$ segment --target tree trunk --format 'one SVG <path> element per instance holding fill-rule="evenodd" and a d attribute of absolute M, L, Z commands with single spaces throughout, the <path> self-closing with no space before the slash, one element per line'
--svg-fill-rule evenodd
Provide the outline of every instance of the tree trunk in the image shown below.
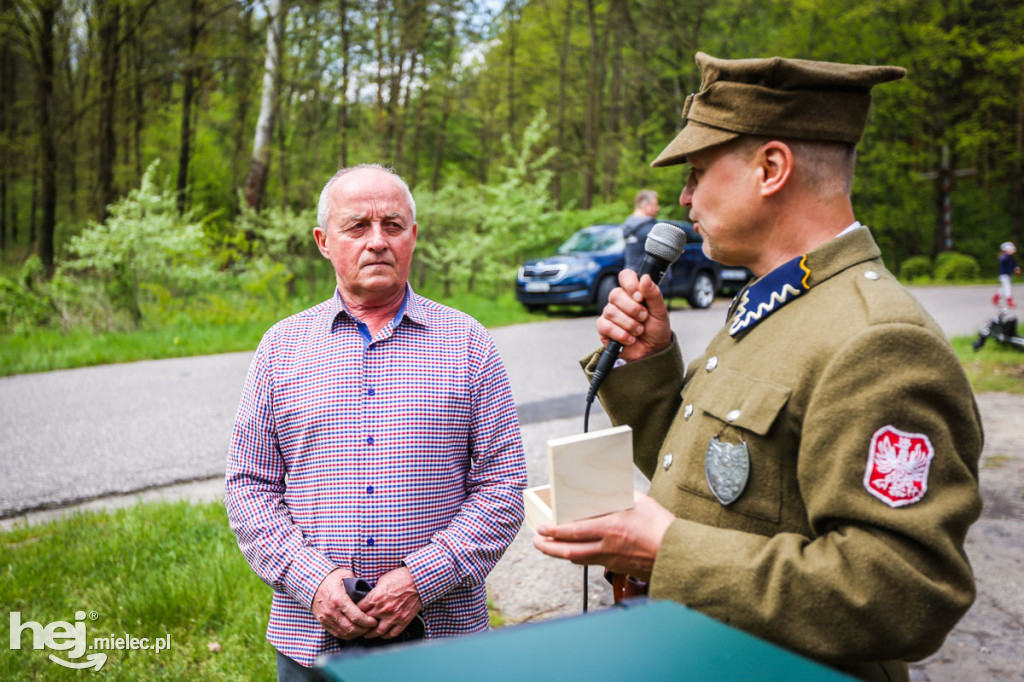
<path fill-rule="evenodd" d="M 338 119 L 339 145 L 338 168 L 348 167 L 348 101 L 350 44 L 348 8 L 347 0 L 339 0 L 340 31 L 342 70 Z"/>
<path fill-rule="evenodd" d="M 77 168 L 80 138 L 79 127 L 79 117 L 72 115 L 71 120 L 63 132 L 62 136 L 67 146 L 67 161 L 63 164 L 66 170 L 68 189 L 67 193 L 68 215 L 75 221 L 78 217 L 78 194 L 79 188 Z M 63 59 L 62 64 L 67 85 L 68 99 L 68 109 L 73 112 L 76 110 L 76 101 L 85 101 L 87 90 L 83 87 L 80 94 L 76 92 L 75 81 L 75 70 L 71 60 Z M 0 87 L 0 92 L 7 92 L 6 88 Z"/>
<path fill-rule="evenodd" d="M 606 132 L 603 136 L 602 150 L 604 158 L 604 173 L 602 193 L 602 201 L 609 202 L 614 201 L 617 185 L 617 177 L 620 151 L 623 143 L 622 134 L 622 112 L 625 96 L 623 69 L 623 33 L 628 21 L 628 10 L 624 0 L 612 0 L 609 11 L 610 29 L 605 30 L 606 41 L 609 32 L 613 33 L 611 60 L 610 100 L 607 110 L 608 122 Z"/>
<path fill-rule="evenodd" d="M 403 49 L 405 42 L 404 38 L 391 40 L 391 51 L 389 69 L 391 75 L 388 81 L 388 96 L 385 113 L 385 134 L 383 138 L 384 144 L 382 158 L 395 165 L 395 157 L 394 146 L 399 126 L 399 107 L 401 96 L 401 83 L 404 74 L 405 62 Z M 397 29 L 392 12 L 392 20 L 390 24 L 390 30 L 392 34 L 402 29 Z"/>
<path fill-rule="evenodd" d="M 588 31 L 590 40 L 589 61 L 587 84 L 584 141 L 583 194 L 581 206 L 584 210 L 592 208 L 596 178 L 598 122 L 600 108 L 600 95 L 599 90 L 601 86 L 598 69 L 601 55 L 597 30 L 597 24 L 594 0 L 587 0 Z"/>
<path fill-rule="evenodd" d="M 408 183 L 411 187 L 415 187 L 418 180 L 422 132 L 427 98 L 429 97 L 431 92 L 427 87 L 420 91 L 417 104 L 413 131 L 412 152 L 412 160 Z"/>
<path fill-rule="evenodd" d="M 131 114 L 132 120 L 132 164 L 135 177 L 142 177 L 144 171 L 142 159 L 142 137 L 145 120 L 145 94 L 144 75 L 146 67 L 142 39 L 139 31 L 135 31 L 131 43 L 132 71 L 134 82 L 132 93 L 133 105 Z"/>
<path fill-rule="evenodd" d="M 431 180 L 431 190 L 435 192 L 439 189 L 441 172 L 444 158 L 444 150 L 446 143 L 447 127 L 451 109 L 452 87 L 450 83 L 446 82 L 444 88 L 441 117 L 434 157 L 433 168 Z"/>
<path fill-rule="evenodd" d="M 183 77 L 183 89 L 178 168 L 176 190 L 177 209 L 179 214 L 183 214 L 188 204 L 188 176 L 191 154 L 192 128 L 192 106 L 195 98 L 197 70 L 195 54 L 201 30 L 200 25 L 200 15 L 203 10 L 202 0 L 191 0 L 189 8 L 189 18 Z"/>
<path fill-rule="evenodd" d="M 59 0 L 47 0 L 40 5 L 39 64 L 37 78 L 39 95 L 38 110 L 40 125 L 41 153 L 40 182 L 41 186 L 41 218 L 39 234 L 39 254 L 47 276 L 52 276 L 54 269 L 54 243 L 57 194 L 56 175 L 57 156 L 56 151 L 56 133 L 53 117 L 53 92 L 55 67 L 54 50 L 54 31 Z"/>
<path fill-rule="evenodd" d="M 321 111 L 329 109 L 329 105 L 325 104 L 325 99 L 329 102 L 332 94 L 324 97 L 321 78 L 314 76 L 306 87 L 311 93 L 304 108 L 308 122 L 304 130 L 305 142 L 305 148 L 312 151 L 312 168 L 321 168 L 320 159 L 322 151 L 320 140 L 323 126 L 319 124 L 322 119 Z M 325 70 L 324 61 L 325 57 L 318 47 L 326 42 L 323 30 L 323 22 L 319 20 L 320 0 L 312 4 L 313 13 L 308 22 L 310 29 L 309 33 L 313 44 L 312 57 L 307 64 L 306 70 L 311 69 L 313 74 L 322 74 Z M 282 159 L 282 168 L 285 169 L 284 157 Z M 282 129 L 283 121 L 288 119 L 282 118 Z"/>
<path fill-rule="evenodd" d="M 1018 244 L 1024 242 L 1024 211 L 1021 206 L 1024 202 L 1024 172 L 1022 172 L 1022 161 L 1024 161 L 1024 64 L 1022 64 L 1020 75 L 1020 88 L 1018 94 L 1018 105 L 1014 160 L 1011 178 L 1011 228 Z"/>
<path fill-rule="evenodd" d="M 377 11 L 376 22 L 376 104 L 375 117 L 376 125 L 375 129 L 378 148 L 384 132 L 384 82 L 383 67 L 385 60 L 384 40 L 385 4 L 384 0 L 377 0 L 376 7 Z"/>
<path fill-rule="evenodd" d="M 435 192 L 439 189 L 441 170 L 443 163 L 448 121 L 450 115 L 453 86 L 455 55 L 454 57 L 455 21 L 450 7 L 446 11 L 447 37 L 445 51 L 445 72 L 444 89 L 441 110 L 441 118 L 435 150 L 431 183 L 431 189 Z"/>
<path fill-rule="evenodd" d="M 246 128 L 251 102 L 248 85 L 250 76 L 252 71 L 250 58 L 236 60 L 235 81 L 236 96 L 234 142 L 232 157 L 232 198 L 237 197 L 237 193 L 242 176 L 242 165 L 244 164 Z M 247 44 L 253 36 L 252 25 L 252 13 L 251 6 L 247 6 L 244 12 L 240 28 Z"/>
<path fill-rule="evenodd" d="M 556 143 L 557 151 L 555 174 L 552 179 L 551 189 L 556 208 L 560 210 L 563 206 L 562 199 L 562 178 L 568 171 L 567 155 L 565 151 L 565 144 L 568 71 L 567 65 L 569 53 L 573 11 L 573 0 L 565 0 L 565 13 L 563 27 L 562 40 L 559 52 L 559 68 Z"/>
<path fill-rule="evenodd" d="M 39 184 L 41 161 L 41 151 L 38 147 L 35 153 L 35 157 L 32 174 L 30 197 L 28 244 L 30 251 L 36 248 L 38 219 L 39 211 Z"/>
<path fill-rule="evenodd" d="M 481 99 L 483 103 L 483 110 L 481 114 L 480 131 L 479 135 L 480 141 L 480 153 L 478 161 L 478 170 L 477 174 L 479 183 L 484 185 L 488 184 L 489 170 L 492 160 L 491 145 L 494 137 L 496 124 L 495 122 L 498 96 L 495 96 L 490 87 L 484 82 L 482 85 L 483 91 Z"/>
<path fill-rule="evenodd" d="M 97 163 L 97 184 L 95 213 L 100 216 L 101 221 L 105 221 L 109 214 L 108 208 L 115 200 L 113 170 L 115 162 L 116 146 L 114 123 L 116 112 L 116 103 L 121 13 L 121 0 L 104 0 L 97 4 L 98 24 L 97 36 L 100 50 L 100 92 L 98 138 L 99 145 Z"/>
<path fill-rule="evenodd" d="M 255 209 L 261 202 L 265 190 L 269 168 L 271 147 L 275 122 L 278 77 L 283 37 L 284 17 L 285 9 L 281 0 L 268 0 L 267 9 L 269 14 L 266 41 L 266 51 L 260 112 L 254 139 L 253 152 L 244 191 L 247 204 Z"/>
<path fill-rule="evenodd" d="M 281 193 L 281 206 L 288 205 L 289 197 L 288 166 L 285 122 L 290 120 L 290 109 L 293 93 L 290 87 L 288 94 L 283 93 L 279 67 L 278 72 L 278 84 L 276 90 L 280 95 L 277 102 L 276 125 L 276 136 L 279 164 L 279 178 Z"/>
<path fill-rule="evenodd" d="M 404 169 L 406 125 L 406 116 L 410 106 L 412 84 L 416 74 L 416 69 L 419 55 L 418 51 L 413 51 L 410 61 L 409 78 L 408 76 L 402 103 L 398 109 L 400 113 L 396 122 L 395 141 L 395 155 L 394 155 L 396 167 Z"/>
<path fill-rule="evenodd" d="M 8 97 L 12 102 L 16 101 L 12 91 L 13 78 L 10 67 L 11 58 L 10 43 L 4 26 L 0 51 L 0 93 L 4 93 L 0 100 L 0 252 L 4 252 L 7 248 L 8 180 L 10 169 L 10 159 L 9 146 L 10 142 L 9 129 Z M 8 3 L 4 2 L 1 6 L 5 13 L 9 10 Z"/>
<path fill-rule="evenodd" d="M 507 32 L 509 49 L 507 79 L 507 89 L 508 111 L 507 131 L 509 135 L 513 135 L 515 130 L 516 113 L 515 98 L 515 82 L 516 48 L 517 37 L 516 30 L 518 8 L 516 0 L 509 0 L 506 6 L 509 18 L 509 23 Z"/>

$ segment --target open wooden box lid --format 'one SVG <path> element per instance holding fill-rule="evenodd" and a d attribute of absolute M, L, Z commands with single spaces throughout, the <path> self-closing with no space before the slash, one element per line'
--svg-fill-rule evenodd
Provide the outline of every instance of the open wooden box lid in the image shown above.
<path fill-rule="evenodd" d="M 524 493 L 527 525 L 534 531 L 542 523 L 553 521 L 558 524 L 633 508 L 633 480 L 632 432 L 630 427 L 625 425 L 582 434 L 548 440 L 549 484 L 528 489 Z"/>

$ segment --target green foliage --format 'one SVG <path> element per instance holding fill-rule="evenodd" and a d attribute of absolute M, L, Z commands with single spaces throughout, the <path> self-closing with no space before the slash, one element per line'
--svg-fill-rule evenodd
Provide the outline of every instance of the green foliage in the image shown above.
<path fill-rule="evenodd" d="M 937 282 L 969 282 L 977 280 L 980 274 L 979 266 L 976 260 L 970 256 L 953 252 L 945 252 L 936 259 L 934 274 Z"/>
<path fill-rule="evenodd" d="M 32 255 L 26 260 L 17 276 L 13 279 L 0 276 L 0 324 L 5 331 L 15 332 L 48 324 L 55 313 L 54 304 L 42 275 L 44 274 L 42 263 L 38 256 Z"/>
<path fill-rule="evenodd" d="M 498 184 L 461 187 L 449 182 L 437 192 L 420 191 L 417 198 L 418 222 L 423 226 L 417 243 L 418 256 L 424 265 L 440 279 L 446 293 L 450 293 L 452 285 L 464 286 L 472 292 L 478 285 L 493 290 L 508 286 L 515 269 L 525 255 L 560 239 L 549 190 L 552 173 L 544 168 L 554 153 L 554 149 L 537 150 L 540 139 L 548 129 L 545 111 L 539 111 L 523 135 L 520 148 L 515 148 L 509 135 L 503 138 L 503 147 L 509 163 L 502 171 L 503 179 Z"/>
<path fill-rule="evenodd" d="M 159 162 L 154 162 L 145 173 L 140 186 L 110 208 L 110 217 L 102 224 L 92 223 L 80 234 L 70 239 L 68 249 L 73 258 L 62 265 L 68 272 L 88 275 L 105 283 L 108 297 L 115 307 L 128 313 L 136 325 L 142 321 L 141 294 L 145 284 L 161 286 L 174 298 L 186 298 L 213 285 L 219 280 L 211 255 L 204 242 L 203 226 L 189 213 L 179 216 L 173 191 L 157 186 L 155 175 Z"/>
<path fill-rule="evenodd" d="M 239 196 L 240 213 L 235 223 L 236 233 L 244 237 L 247 244 L 251 244 L 252 260 L 244 264 L 241 284 L 244 290 L 257 295 L 267 295 L 280 305 L 295 292 L 295 278 L 321 256 L 315 245 L 313 229 L 316 225 L 316 210 L 315 205 L 299 213 L 287 207 L 273 207 L 259 211 L 253 209 Z"/>
<path fill-rule="evenodd" d="M 925 256 L 912 256 L 901 263 L 899 270 L 899 278 L 905 282 L 922 281 L 926 281 L 931 278 L 932 270 L 932 264 L 930 259 Z"/>

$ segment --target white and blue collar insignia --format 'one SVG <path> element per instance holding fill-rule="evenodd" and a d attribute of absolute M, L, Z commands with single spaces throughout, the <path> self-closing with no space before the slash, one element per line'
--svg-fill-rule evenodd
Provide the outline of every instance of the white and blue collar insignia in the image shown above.
<path fill-rule="evenodd" d="M 806 254 L 796 258 L 777 268 L 749 286 L 741 294 L 738 302 L 729 322 L 729 334 L 734 337 L 741 332 L 754 326 L 775 311 L 784 306 L 809 288 L 808 282 L 810 271 L 806 264 Z"/>

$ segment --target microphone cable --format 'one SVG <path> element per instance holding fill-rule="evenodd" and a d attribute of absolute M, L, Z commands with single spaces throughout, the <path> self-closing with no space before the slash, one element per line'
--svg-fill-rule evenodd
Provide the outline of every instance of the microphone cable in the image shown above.
<path fill-rule="evenodd" d="M 584 564 L 583 571 L 583 596 L 582 613 L 588 613 L 589 570 L 589 566 Z M 593 395 L 588 395 L 585 408 L 583 433 L 589 433 L 589 421 L 590 413 L 593 402 Z"/>
<path fill-rule="evenodd" d="M 650 275 L 655 284 L 659 284 L 670 266 L 678 259 L 685 249 L 686 234 L 683 229 L 670 223 L 658 222 L 651 230 L 645 242 L 645 255 L 637 272 L 641 277 L 645 274 Z M 621 343 L 610 341 L 601 355 L 593 376 L 586 398 L 583 433 L 589 433 L 589 420 L 591 408 L 599 387 L 614 367 L 619 354 L 624 349 Z M 583 613 L 588 613 L 589 591 L 589 565 L 583 565 Z"/>

